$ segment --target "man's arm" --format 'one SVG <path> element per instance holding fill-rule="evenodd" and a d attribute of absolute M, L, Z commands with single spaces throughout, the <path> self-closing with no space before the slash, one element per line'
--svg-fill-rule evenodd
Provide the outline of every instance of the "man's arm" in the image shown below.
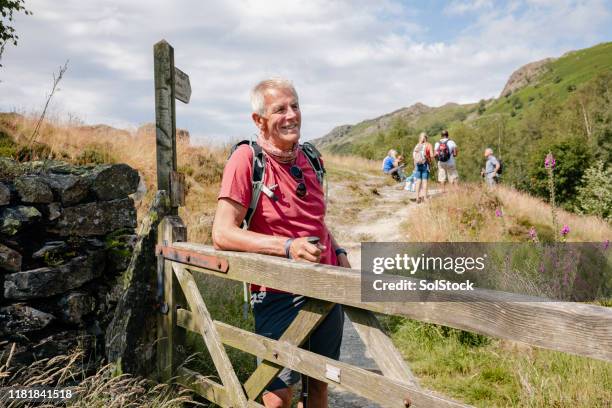
<path fill-rule="evenodd" d="M 214 247 L 219 250 L 225 250 L 249 252 L 285 257 L 285 244 L 289 238 L 263 234 L 239 228 L 247 212 L 247 208 L 233 200 L 226 198 L 219 199 L 212 230 L 212 238 Z M 290 248 L 291 259 L 313 262 L 319 262 L 321 251 L 319 247 L 307 242 L 307 237 L 293 239 Z"/>

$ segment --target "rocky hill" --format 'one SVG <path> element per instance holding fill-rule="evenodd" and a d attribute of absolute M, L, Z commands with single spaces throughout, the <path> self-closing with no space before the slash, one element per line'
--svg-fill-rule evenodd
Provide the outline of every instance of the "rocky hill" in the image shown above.
<path fill-rule="evenodd" d="M 533 62 L 525 65 L 513 72 L 508 80 L 499 97 L 504 97 L 509 95 L 513 92 L 526 86 L 533 82 L 537 81 L 538 77 L 547 70 L 548 64 L 556 59 L 553 58 L 547 58 L 542 60 Z"/>

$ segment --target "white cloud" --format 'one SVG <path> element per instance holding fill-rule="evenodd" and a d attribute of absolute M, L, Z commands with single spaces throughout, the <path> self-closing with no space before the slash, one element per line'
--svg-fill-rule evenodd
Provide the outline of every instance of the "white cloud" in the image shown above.
<path fill-rule="evenodd" d="M 130 123 L 136 125 L 154 120 L 152 49 L 154 43 L 164 37 L 175 47 L 175 64 L 190 76 L 193 92 L 190 105 L 177 102 L 177 125 L 189 128 L 192 133 L 225 140 L 249 135 L 254 129 L 250 122 L 248 95 L 250 87 L 262 77 L 280 75 L 293 79 L 300 93 L 304 118 L 303 133 L 306 138 L 321 136 L 336 125 L 355 122 L 382 114 L 419 101 L 434 105 L 449 102 L 470 102 L 497 95 L 513 70 L 532 60 L 558 55 L 572 48 L 588 46 L 610 37 L 610 9 L 603 1 L 557 2 L 553 5 L 533 0 L 492 5 L 486 1 L 454 1 L 440 15 L 428 16 L 440 22 L 434 30 L 427 26 L 424 10 L 395 1 L 268 1 L 240 0 L 211 2 L 185 1 L 180 2 L 107 0 L 98 2 L 33 0 L 29 5 L 35 15 L 17 18 L 20 46 L 7 48 L 0 73 L 0 110 L 17 106 L 34 109 L 42 104 L 50 86 L 51 74 L 65 60 L 70 58 L 69 70 L 54 103 L 57 109 L 76 114 L 90 122 L 105 122 L 111 125 Z M 445 23 L 460 25 L 459 29 L 449 28 L 443 37 Z"/>
<path fill-rule="evenodd" d="M 450 15 L 461 15 L 469 12 L 473 12 L 478 11 L 484 9 L 491 9 L 493 6 L 493 2 L 490 0 L 454 0 L 444 8 L 444 12 Z"/>

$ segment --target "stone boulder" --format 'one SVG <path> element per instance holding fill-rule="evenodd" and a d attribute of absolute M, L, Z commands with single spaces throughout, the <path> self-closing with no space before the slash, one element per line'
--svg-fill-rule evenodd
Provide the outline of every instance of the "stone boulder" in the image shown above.
<path fill-rule="evenodd" d="M 136 212 L 132 198 L 126 198 L 117 200 L 100 202 L 93 202 L 65 208 L 61 216 L 57 219 L 56 223 L 48 228 L 48 231 L 64 236 L 74 235 L 87 236 L 98 236 L 105 235 L 113 231 L 124 228 L 136 228 Z"/>
<path fill-rule="evenodd" d="M 59 316 L 61 320 L 67 323 L 76 324 L 82 323 L 83 317 L 87 315 L 93 311 L 95 307 L 95 302 L 92 296 L 84 292 L 72 292 L 59 299 L 58 306 L 60 307 L 61 313 Z"/>
<path fill-rule="evenodd" d="M 6 205 L 10 204 L 11 194 L 10 190 L 4 183 L 0 182 L 0 206 Z"/>
<path fill-rule="evenodd" d="M 26 333 L 43 329 L 49 325 L 55 318 L 52 314 L 46 313 L 31 307 L 22 303 L 18 303 L 0 308 L 0 336 L 8 336 L 17 333 Z"/>
<path fill-rule="evenodd" d="M 105 349 L 107 360 L 118 364 L 123 372 L 146 375 L 155 368 L 155 348 L 157 317 L 155 310 L 156 277 L 156 268 L 157 264 L 154 249 L 157 242 L 157 232 L 160 221 L 171 212 L 170 201 L 165 191 L 158 191 L 150 209 L 140 225 L 137 240 L 129 267 L 119 281 L 123 286 L 123 291 L 115 308 L 112 322 L 107 327 L 105 337 Z"/>
<path fill-rule="evenodd" d="M 74 258 L 66 264 L 54 268 L 46 267 L 5 275 L 4 294 L 5 299 L 16 299 L 20 300 L 47 297 L 63 293 L 76 288 L 93 279 L 101 276 L 104 270 L 105 264 L 105 258 L 104 251 L 90 252 L 89 256 L 81 256 Z"/>
<path fill-rule="evenodd" d="M 53 202 L 53 193 L 51 189 L 43 180 L 42 176 L 22 176 L 15 179 L 15 187 L 23 203 L 49 203 Z"/>
<path fill-rule="evenodd" d="M 35 207 L 25 206 L 20 205 L 15 207 L 5 207 L 0 213 L 0 232 L 7 235 L 12 236 L 16 234 L 26 226 L 41 219 L 42 215 Z"/>
<path fill-rule="evenodd" d="M 61 216 L 62 212 L 62 208 L 60 203 L 56 202 L 54 202 L 47 205 L 47 217 L 49 221 L 53 221 L 57 219 Z"/>
<path fill-rule="evenodd" d="M 21 270 L 22 259 L 22 255 L 18 252 L 0 243 L 0 269 L 11 272 L 17 272 Z"/>
<path fill-rule="evenodd" d="M 115 164 L 111 165 L 104 165 L 98 166 L 93 170 L 92 175 L 91 188 L 97 199 L 104 201 L 109 201 L 125 197 L 130 194 L 135 193 L 138 187 L 140 178 L 138 171 L 125 164 Z"/>
<path fill-rule="evenodd" d="M 58 200 L 65 206 L 71 206 L 79 203 L 85 200 L 89 193 L 90 181 L 88 178 L 72 174 L 57 174 L 53 173 L 46 176 L 46 181 L 56 195 Z"/>

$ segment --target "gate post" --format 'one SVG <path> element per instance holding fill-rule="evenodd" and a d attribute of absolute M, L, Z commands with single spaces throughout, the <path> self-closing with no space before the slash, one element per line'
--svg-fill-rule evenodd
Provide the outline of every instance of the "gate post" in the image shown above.
<path fill-rule="evenodd" d="M 177 166 L 176 147 L 176 115 L 174 81 L 174 50 L 164 39 L 154 45 L 154 65 L 155 99 L 156 133 L 157 157 L 157 180 L 158 190 L 164 190 L 170 192 L 170 181 L 171 173 L 176 170 Z"/>
<path fill-rule="evenodd" d="M 176 325 L 176 313 L 178 307 L 186 308 L 187 302 L 172 268 L 172 262 L 166 259 L 158 253 L 157 258 L 158 262 L 157 271 L 158 299 L 159 303 L 158 308 L 159 314 L 158 321 L 157 354 L 158 378 L 162 381 L 169 381 L 176 373 L 177 367 L 185 361 L 185 332 Z M 158 245 L 163 246 L 172 245 L 173 242 L 185 242 L 187 237 L 187 230 L 180 217 L 176 216 L 167 216 L 161 221 L 158 231 Z"/>

